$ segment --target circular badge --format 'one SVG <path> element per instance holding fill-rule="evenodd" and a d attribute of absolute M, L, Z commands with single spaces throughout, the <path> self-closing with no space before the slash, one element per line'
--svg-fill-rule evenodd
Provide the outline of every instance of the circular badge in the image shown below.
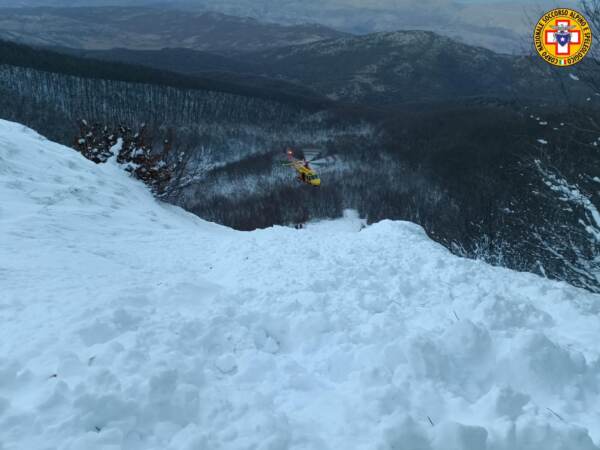
<path fill-rule="evenodd" d="M 592 40 L 592 31 L 586 19 L 581 13 L 569 8 L 557 8 L 545 13 L 536 24 L 534 31 L 534 45 L 539 55 L 548 63 L 557 66 L 571 66 L 581 61 L 591 48 Z"/>

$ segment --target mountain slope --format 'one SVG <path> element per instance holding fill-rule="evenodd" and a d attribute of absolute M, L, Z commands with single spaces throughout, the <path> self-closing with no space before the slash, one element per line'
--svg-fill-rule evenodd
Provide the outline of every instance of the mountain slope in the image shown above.
<path fill-rule="evenodd" d="M 137 65 L 149 67 L 164 71 L 175 72 L 200 78 L 201 79 L 211 79 L 215 86 L 222 85 L 236 85 L 240 87 L 246 86 L 247 90 L 256 92 L 265 91 L 277 92 L 281 95 L 286 95 L 312 97 L 320 97 L 316 92 L 307 87 L 280 79 L 258 75 L 262 72 L 262 68 L 251 61 L 244 61 L 230 57 L 212 53 L 182 48 L 166 48 L 158 50 L 135 50 L 124 48 L 118 48 L 106 50 L 90 50 L 62 47 L 50 47 L 53 51 L 84 58 L 106 61 L 112 61 L 130 65 Z"/>
<path fill-rule="evenodd" d="M 306 222 L 311 218 L 338 218 L 345 208 L 353 208 L 372 223 L 385 219 L 409 220 L 421 224 L 436 241 L 459 253 L 515 269 L 532 272 L 598 291 L 598 283 L 581 282 L 580 263 L 593 268 L 596 252 L 575 224 L 586 222 L 586 209 L 562 213 L 540 173 L 532 168 L 536 160 L 552 159 L 548 166 L 576 178 L 580 176 L 579 166 L 587 168 L 591 180 L 596 176 L 596 147 L 584 145 L 597 137 L 562 125 L 572 120 L 572 112 L 541 106 L 541 101 L 530 102 L 535 107 L 487 98 L 397 104 L 383 111 L 340 108 L 330 101 L 292 94 L 285 89 L 256 89 L 205 76 L 201 79 L 125 65 L 86 60 L 0 42 L 0 117 L 26 124 L 69 146 L 89 131 L 79 128 L 80 119 L 107 126 L 106 139 L 120 123 L 134 129 L 145 122 L 147 137 L 159 151 L 167 140 L 194 159 L 195 179 L 174 202 L 210 220 L 242 230 Z M 323 184 L 319 190 L 309 190 L 294 181 L 293 174 L 279 163 L 283 148 L 319 147 L 337 156 L 338 164 L 322 170 Z M 565 253 L 558 259 L 555 247 L 540 246 L 537 238 L 562 240 Z M 583 113 L 587 119 L 596 116 L 595 99 Z M 573 250 L 575 241 L 585 246 L 584 254 Z M 599 281 L 596 269 L 589 275 Z"/>
<path fill-rule="evenodd" d="M 122 123 L 133 129 L 145 123 L 150 138 L 157 146 L 170 134 L 180 151 L 190 152 L 205 168 L 234 161 L 256 154 L 273 154 L 289 145 L 291 136 L 299 146 L 305 142 L 314 145 L 324 140 L 330 141 L 349 134 L 355 120 L 345 119 L 334 111 L 330 101 L 300 87 L 287 88 L 286 83 L 263 83 L 259 85 L 246 85 L 212 76 L 192 77 L 136 66 L 84 59 L 0 41 L 0 117 L 24 123 L 65 144 L 72 144 L 80 132 L 80 119 L 114 128 Z"/>
<path fill-rule="evenodd" d="M 285 26 L 260 22 L 255 19 L 235 17 L 217 13 L 180 11 L 163 7 L 130 7 L 108 6 L 103 7 L 53 8 L 20 8 L 0 10 L 0 38 L 13 40 L 35 45 L 60 46 L 89 49 L 106 49 L 125 46 L 134 49 L 158 49 L 166 47 L 181 47 L 207 51 L 251 51 L 310 42 L 347 35 L 319 25 L 305 25 Z"/>
<path fill-rule="evenodd" d="M 242 17 L 253 17 L 259 20 L 285 24 L 319 23 L 326 26 L 356 34 L 412 29 L 427 30 L 457 39 L 466 44 L 475 43 L 498 52 L 524 54 L 530 50 L 532 26 L 536 19 L 556 5 L 547 0 L 539 2 L 521 2 L 499 0 L 480 2 L 458 2 L 450 0 L 422 0 L 418 2 L 407 0 L 372 0 L 368 2 L 351 0 L 252 0 L 171 0 L 164 6 L 197 11 L 216 11 Z M 111 3 L 106 0 L 0 0 L 0 5 L 90 6 Z M 119 4 L 141 6 L 150 2 L 142 0 L 127 0 Z M 577 1 L 563 0 L 561 6 L 577 8 Z"/>
<path fill-rule="evenodd" d="M 251 83 L 245 84 L 242 77 L 230 77 L 226 79 L 206 74 L 202 76 L 184 76 L 168 70 L 168 67 L 163 67 L 159 70 L 118 62 L 105 61 L 74 56 L 79 52 L 72 50 L 61 54 L 55 51 L 33 47 L 12 42 L 0 40 L 0 64 L 4 66 L 13 66 L 30 68 L 37 70 L 75 76 L 88 79 L 100 79 L 167 86 L 179 88 L 219 92 L 257 98 L 264 98 L 315 107 L 320 107 L 327 103 L 323 98 L 308 89 L 282 82 L 265 83 L 257 87 Z"/>
<path fill-rule="evenodd" d="M 165 48 L 158 50 L 137 50 L 126 48 L 118 48 L 103 50 L 91 50 L 63 47 L 54 47 L 53 50 L 81 57 L 110 61 L 116 61 L 128 64 L 137 64 L 164 70 L 194 75 L 203 74 L 210 72 L 229 72 L 243 74 L 255 74 L 261 71 L 260 66 L 252 61 L 244 61 L 223 55 L 183 48 Z"/>
<path fill-rule="evenodd" d="M 250 233 L 237 232 L 202 221 L 176 208 L 156 203 L 145 189 L 112 164 L 96 166 L 69 149 L 50 142 L 18 124 L 0 121 L 0 253 L 11 256 L 0 262 L 2 285 L 0 345 L 0 439 L 5 450 L 21 448 L 235 449 L 250 448 L 330 449 L 415 448 L 435 450 L 462 449 L 597 449 L 600 438 L 598 399 L 600 387 L 598 296 L 528 274 L 518 273 L 455 257 L 426 238 L 420 227 L 407 223 L 386 221 L 363 229 L 358 219 L 314 223 L 302 231 L 278 227 Z"/>
<path fill-rule="evenodd" d="M 554 73 L 547 64 L 536 59 L 503 55 L 478 47 L 463 44 L 431 32 L 421 31 L 402 31 L 328 40 L 299 46 L 269 50 L 249 55 L 239 55 L 263 66 L 264 74 L 274 75 L 309 86 L 330 98 L 381 105 L 412 101 L 436 101 L 462 97 L 481 96 L 525 99 L 530 98 L 551 98 L 562 80 L 567 80 L 567 73 Z M 537 81 L 532 88 L 532 80 Z"/>
<path fill-rule="evenodd" d="M 205 76 L 208 71 L 229 72 L 248 78 L 252 76 L 289 82 L 291 87 L 300 85 L 333 99 L 379 107 L 394 106 L 410 102 L 436 102 L 479 97 L 511 99 L 540 102 L 564 101 L 563 85 L 568 86 L 571 100 L 579 99 L 583 100 L 593 94 L 583 83 L 574 83 L 569 76 L 573 71 L 556 71 L 538 58 L 502 55 L 477 46 L 463 44 L 457 41 L 431 32 L 412 30 L 324 40 L 307 44 L 276 48 L 262 51 L 230 54 L 226 57 L 187 49 L 137 50 L 124 49 L 96 50 L 58 49 L 62 51 L 89 57 L 135 63 L 188 74 Z"/>

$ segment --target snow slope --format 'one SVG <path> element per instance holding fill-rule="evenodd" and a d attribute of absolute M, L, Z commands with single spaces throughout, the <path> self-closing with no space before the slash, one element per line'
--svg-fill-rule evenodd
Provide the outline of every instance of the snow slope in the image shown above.
<path fill-rule="evenodd" d="M 246 234 L 202 221 L 176 208 L 156 203 L 143 186 L 112 165 L 96 166 L 73 151 L 50 142 L 18 124 L 0 121 L 0 446 L 2 450 L 74 449 L 183 450 L 251 449 L 558 450 L 598 449 L 600 444 L 600 297 L 570 286 L 458 258 L 428 239 L 418 225 L 387 221 L 362 229 L 360 222 L 351 216 L 297 230 L 279 227 Z"/>

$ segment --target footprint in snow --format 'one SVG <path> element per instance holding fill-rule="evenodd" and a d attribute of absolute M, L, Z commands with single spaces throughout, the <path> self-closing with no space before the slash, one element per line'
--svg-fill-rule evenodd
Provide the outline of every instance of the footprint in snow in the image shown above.
<path fill-rule="evenodd" d="M 234 354 L 229 353 L 219 356 L 215 362 L 215 365 L 220 372 L 224 374 L 233 374 L 237 369 L 237 364 Z"/>

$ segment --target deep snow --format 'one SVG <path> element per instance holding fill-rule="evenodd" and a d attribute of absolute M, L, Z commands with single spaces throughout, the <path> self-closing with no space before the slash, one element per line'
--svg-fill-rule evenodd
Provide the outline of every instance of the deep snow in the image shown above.
<path fill-rule="evenodd" d="M 302 231 L 280 227 L 248 233 L 237 232 L 203 221 L 179 209 L 155 202 L 145 188 L 112 164 L 97 166 L 69 149 L 50 142 L 18 124 L 0 121 L 0 444 L 2 450 L 74 449 L 180 449 L 302 449 L 507 450 L 596 449 L 600 443 L 599 297 L 566 285 L 456 257 L 429 239 L 416 224 L 386 221 L 364 228 L 355 217 L 313 224 Z"/>

